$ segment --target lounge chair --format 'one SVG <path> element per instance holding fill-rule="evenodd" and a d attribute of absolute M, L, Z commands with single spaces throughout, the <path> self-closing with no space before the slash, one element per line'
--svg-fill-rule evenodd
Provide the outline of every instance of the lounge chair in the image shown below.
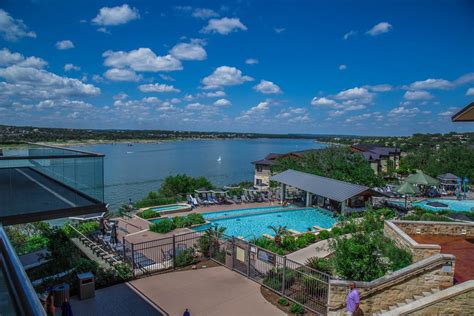
<path fill-rule="evenodd" d="M 203 205 L 208 206 L 209 204 L 210 203 L 206 200 L 201 200 L 199 196 L 197 194 L 195 197 L 197 201 L 200 205 Z"/>
<path fill-rule="evenodd" d="M 237 204 L 241 204 L 242 202 L 241 198 L 240 200 L 235 194 L 232 199 L 233 199 L 233 201 Z"/>
<path fill-rule="evenodd" d="M 247 203 L 249 203 L 250 202 L 245 195 L 241 195 L 241 198 L 242 202 Z"/>

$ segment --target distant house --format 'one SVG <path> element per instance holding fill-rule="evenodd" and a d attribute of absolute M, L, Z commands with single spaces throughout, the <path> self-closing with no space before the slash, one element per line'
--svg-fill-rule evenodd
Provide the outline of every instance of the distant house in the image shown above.
<path fill-rule="evenodd" d="M 291 157 L 302 158 L 306 153 L 318 150 L 320 149 L 308 149 L 310 150 L 296 151 L 290 152 L 282 154 L 274 153 L 270 153 L 264 158 L 260 160 L 251 163 L 255 165 L 254 184 L 255 186 L 260 188 L 268 186 L 270 181 L 270 177 L 273 175 L 272 171 L 272 167 L 276 162 L 278 158 Z"/>
<path fill-rule="evenodd" d="M 369 163 L 375 174 L 379 174 L 389 171 L 389 166 L 392 166 L 395 171 L 400 167 L 400 162 L 401 152 L 400 148 L 394 147 L 386 147 L 371 145 L 360 144 L 356 144 L 351 146 L 351 151 L 361 153 L 364 157 Z"/>

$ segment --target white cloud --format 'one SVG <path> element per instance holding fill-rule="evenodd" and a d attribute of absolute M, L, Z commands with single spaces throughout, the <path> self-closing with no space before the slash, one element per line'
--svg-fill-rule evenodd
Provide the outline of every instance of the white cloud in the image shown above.
<path fill-rule="evenodd" d="M 275 33 L 280 34 L 286 30 L 285 28 L 279 28 L 275 27 L 274 29 Z"/>
<path fill-rule="evenodd" d="M 254 80 L 253 78 L 248 76 L 242 75 L 242 72 L 238 69 L 234 67 L 224 66 L 220 66 L 210 75 L 202 79 L 202 83 L 204 84 L 204 89 L 214 89 L 226 86 L 230 86 L 243 84 L 245 82 Z"/>
<path fill-rule="evenodd" d="M 366 33 L 372 36 L 376 36 L 381 34 L 389 32 L 393 27 L 390 23 L 386 22 L 380 22 L 374 26 L 369 30 Z"/>
<path fill-rule="evenodd" d="M 474 82 L 474 73 L 468 73 L 464 75 L 463 75 L 454 81 L 455 86 L 456 85 L 460 85 L 468 83 Z"/>
<path fill-rule="evenodd" d="M 254 58 L 249 58 L 245 60 L 245 63 L 251 65 L 258 64 L 259 62 L 259 60 Z"/>
<path fill-rule="evenodd" d="M 469 96 L 474 95 L 474 86 L 473 88 L 469 88 L 466 92 L 466 95 Z"/>
<path fill-rule="evenodd" d="M 394 108 L 387 114 L 390 116 L 413 116 L 420 112 L 420 111 L 417 107 L 413 108 L 407 108 L 403 106 L 395 108 Z"/>
<path fill-rule="evenodd" d="M 131 7 L 127 4 L 123 4 L 122 6 L 110 7 L 104 7 L 100 9 L 99 13 L 92 21 L 93 24 L 105 26 L 114 26 L 128 23 L 129 22 L 140 18 L 139 11 L 135 8 Z"/>
<path fill-rule="evenodd" d="M 350 31 L 344 34 L 343 39 L 346 40 L 347 40 L 351 37 L 355 36 L 357 33 L 358 32 L 354 30 L 350 30 Z"/>
<path fill-rule="evenodd" d="M 110 80 L 115 81 L 128 81 L 133 82 L 141 80 L 141 76 L 136 74 L 135 71 L 129 69 L 111 68 L 104 73 L 104 77 L 105 77 Z"/>
<path fill-rule="evenodd" d="M 260 83 L 253 87 L 254 89 L 255 90 L 261 93 L 266 94 L 278 94 L 282 93 L 282 92 L 279 86 L 274 83 L 270 81 L 265 80 L 261 80 Z"/>
<path fill-rule="evenodd" d="M 180 90 L 171 85 L 156 83 L 154 84 L 147 84 L 141 85 L 139 86 L 139 90 L 143 92 L 155 92 L 159 93 L 172 92 L 180 92 Z"/>
<path fill-rule="evenodd" d="M 419 91 L 408 91 L 404 94 L 404 98 L 408 100 L 427 100 L 433 98 L 433 94 L 432 96 L 429 92 L 421 90 L 417 90 Z"/>
<path fill-rule="evenodd" d="M 14 53 L 10 52 L 7 48 L 0 49 L 0 66 L 6 66 L 15 65 L 23 67 L 42 68 L 47 65 L 46 61 L 38 57 L 33 56 L 25 58 L 22 54 L 18 53 Z"/>
<path fill-rule="evenodd" d="M 73 70 L 78 71 L 80 70 L 80 67 L 70 63 L 64 65 L 64 69 L 65 71 L 69 71 Z"/>
<path fill-rule="evenodd" d="M 107 34 L 111 34 L 111 32 L 105 27 L 101 27 L 97 28 L 97 31 L 103 33 Z"/>
<path fill-rule="evenodd" d="M 393 88 L 391 85 L 387 84 L 381 84 L 377 85 L 366 85 L 362 87 L 365 88 L 371 91 L 378 92 L 387 92 L 392 90 Z"/>
<path fill-rule="evenodd" d="M 413 90 L 420 90 L 439 89 L 448 89 L 453 87 L 454 85 L 450 81 L 443 79 L 430 79 L 432 78 L 421 81 L 417 81 L 410 84 L 409 88 Z"/>
<path fill-rule="evenodd" d="M 211 91 L 213 92 L 201 93 L 197 95 L 200 97 L 210 97 L 208 98 L 217 97 L 222 97 L 226 96 L 226 93 L 223 91 Z"/>
<path fill-rule="evenodd" d="M 0 33 L 5 40 L 10 41 L 16 41 L 20 39 L 25 37 L 36 38 L 36 33 L 28 30 L 28 28 L 24 22 L 20 19 L 15 19 L 9 15 L 9 13 L 2 9 L 0 9 Z"/>
<path fill-rule="evenodd" d="M 0 98 L 27 99 L 50 99 L 64 97 L 81 97 L 94 96 L 100 94 L 100 89 L 91 84 L 86 84 L 77 79 L 62 77 L 47 71 L 30 67 L 23 67 L 16 65 L 0 69 L 0 77 L 6 81 L 0 83 L 0 91 L 2 91 L 2 95 Z"/>
<path fill-rule="evenodd" d="M 128 98 L 129 97 L 126 93 L 122 92 L 120 93 L 119 93 L 113 96 L 113 99 L 116 100 L 124 100 Z"/>
<path fill-rule="evenodd" d="M 339 65 L 338 69 L 342 71 L 347 69 L 347 66 L 344 64 L 340 64 L 342 65 Z"/>
<path fill-rule="evenodd" d="M 58 41 L 55 45 L 57 49 L 61 50 L 65 50 L 74 48 L 75 47 L 72 41 L 68 40 L 61 40 L 63 41 Z"/>
<path fill-rule="evenodd" d="M 222 98 L 217 100 L 213 103 L 215 106 L 226 107 L 231 105 L 231 102 L 229 100 Z"/>
<path fill-rule="evenodd" d="M 316 106 L 325 106 L 334 107 L 338 105 L 336 101 L 329 99 L 325 97 L 314 97 L 311 102 L 311 105 Z"/>
<path fill-rule="evenodd" d="M 365 99 L 367 102 L 372 100 L 373 94 L 369 92 L 366 88 L 355 87 L 355 88 L 348 89 L 340 92 L 334 97 L 337 99 L 342 100 Z"/>
<path fill-rule="evenodd" d="M 438 113 L 439 116 L 451 116 L 455 114 L 457 109 L 459 108 L 453 107 L 451 107 L 446 111 Z"/>
<path fill-rule="evenodd" d="M 140 48 L 129 52 L 119 51 L 116 52 L 112 51 L 107 51 L 103 53 L 103 57 L 105 57 L 104 64 L 109 67 L 120 68 L 129 67 L 135 71 L 152 72 L 182 70 L 182 65 L 180 61 L 171 55 L 161 56 L 157 56 L 150 48 Z"/>
<path fill-rule="evenodd" d="M 165 74 L 159 74 L 160 78 L 164 80 L 171 81 L 175 81 L 175 79 L 169 75 Z"/>
<path fill-rule="evenodd" d="M 359 115 L 350 117 L 345 120 L 346 123 L 350 123 L 360 121 L 365 120 L 371 117 L 372 115 L 369 113 Z"/>
<path fill-rule="evenodd" d="M 186 107 L 187 110 L 204 110 L 207 106 L 203 104 L 199 103 L 191 103 L 193 104 L 188 104 Z"/>
<path fill-rule="evenodd" d="M 222 35 L 226 35 L 233 32 L 240 30 L 246 31 L 247 27 L 241 22 L 239 18 L 229 18 L 225 17 L 220 19 L 212 19 L 208 21 L 208 25 L 204 27 L 201 31 L 203 33 L 218 33 Z"/>
<path fill-rule="evenodd" d="M 80 110 L 89 109 L 93 107 L 92 105 L 86 102 L 78 100 L 74 100 L 64 99 L 54 100 L 48 99 L 46 100 L 40 101 L 36 106 L 36 108 L 41 109 L 63 108 L 69 108 L 75 110 Z"/>
<path fill-rule="evenodd" d="M 200 45 L 196 43 L 180 43 L 176 45 L 169 51 L 171 55 L 181 60 L 204 60 L 207 58 L 207 54 L 204 48 Z"/>
<path fill-rule="evenodd" d="M 206 19 L 214 17 L 218 17 L 219 15 L 218 13 L 211 9 L 203 8 L 195 8 L 191 16 L 202 19 Z"/>
<path fill-rule="evenodd" d="M 265 112 L 269 110 L 270 102 L 268 101 L 262 101 L 264 102 L 260 102 L 257 106 L 255 106 L 244 112 L 244 115 L 251 115 L 253 114 Z"/>

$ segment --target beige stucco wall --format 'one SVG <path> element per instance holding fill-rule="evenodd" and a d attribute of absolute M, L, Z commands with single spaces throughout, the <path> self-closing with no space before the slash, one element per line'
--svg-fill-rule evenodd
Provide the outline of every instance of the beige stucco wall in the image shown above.
<path fill-rule="evenodd" d="M 257 179 L 261 179 L 263 184 L 269 185 L 269 179 L 272 174 L 269 166 L 262 166 L 262 171 L 257 171 L 257 166 L 256 164 L 255 169 L 254 184 L 257 185 Z"/>
<path fill-rule="evenodd" d="M 356 282 L 361 298 L 361 307 L 366 315 L 374 313 L 383 309 L 387 309 L 392 305 L 407 299 L 411 299 L 416 295 L 422 295 L 423 292 L 428 292 L 434 289 L 443 289 L 452 286 L 453 282 L 455 257 L 451 255 L 439 254 L 415 263 L 405 268 L 371 282 Z M 329 308 L 329 315 L 343 315 L 345 310 L 344 304 L 348 291 L 348 287 L 349 281 L 331 280 L 330 285 L 328 306 Z M 442 270 L 445 265 L 451 265 L 452 269 Z"/>

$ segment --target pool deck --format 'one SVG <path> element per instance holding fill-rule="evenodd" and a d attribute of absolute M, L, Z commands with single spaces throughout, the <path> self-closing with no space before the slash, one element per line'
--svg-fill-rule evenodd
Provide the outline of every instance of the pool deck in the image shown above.
<path fill-rule="evenodd" d="M 456 255 L 455 272 L 455 280 L 460 283 L 469 280 L 474 280 L 474 270 L 473 266 L 474 258 L 474 241 L 468 241 L 468 238 L 461 236 L 424 235 L 410 235 L 415 241 L 421 244 L 437 244 L 441 246 L 441 253 Z"/>

